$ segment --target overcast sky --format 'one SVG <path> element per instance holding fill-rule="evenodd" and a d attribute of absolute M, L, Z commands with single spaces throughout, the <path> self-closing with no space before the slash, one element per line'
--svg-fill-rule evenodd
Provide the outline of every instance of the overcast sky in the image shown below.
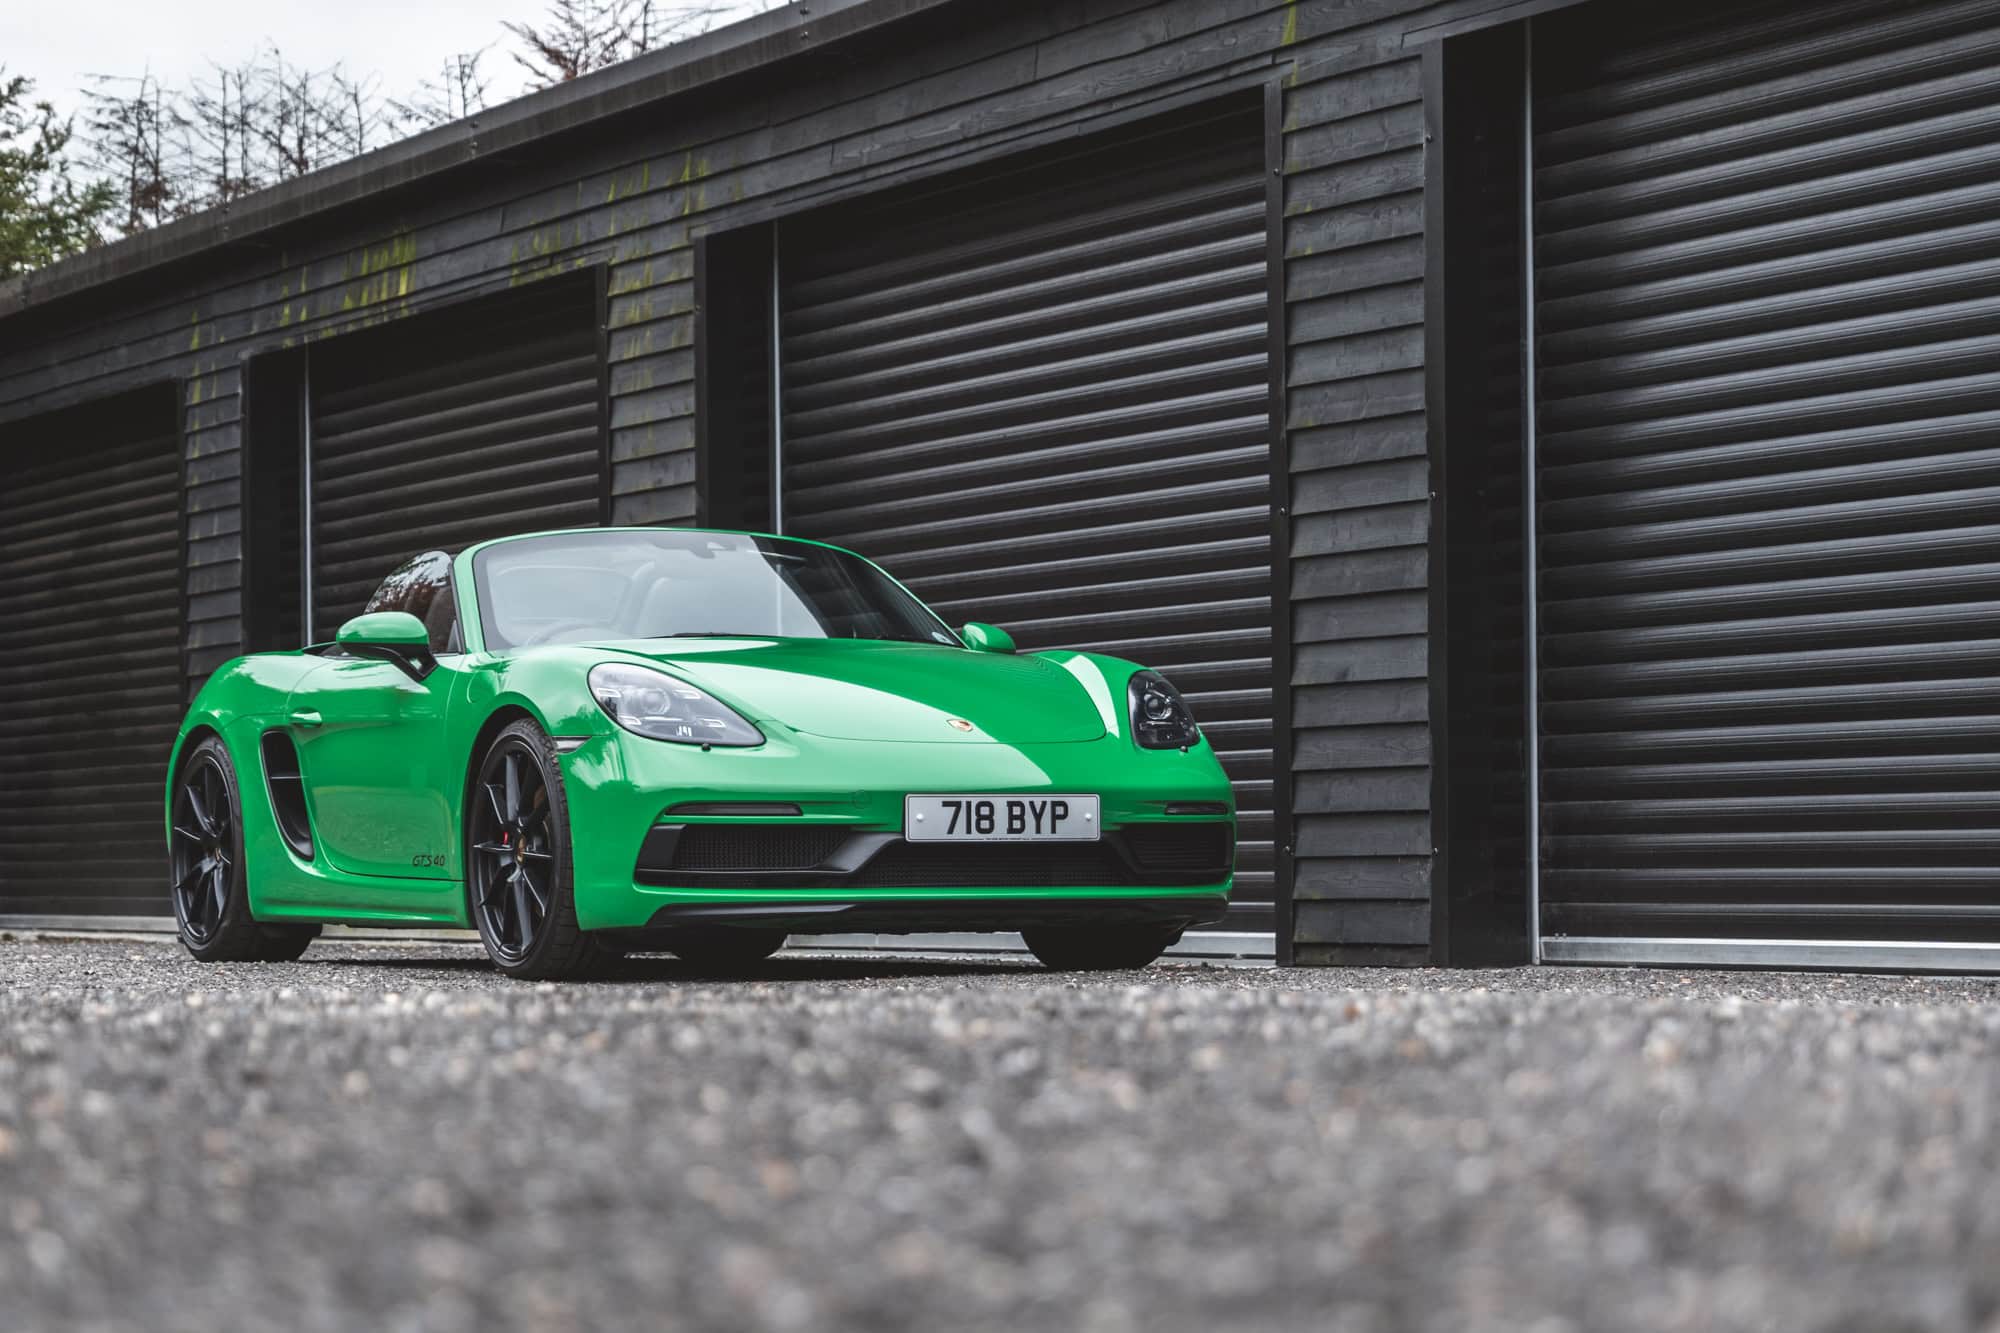
<path fill-rule="evenodd" d="M 351 75 L 377 74 L 384 92 L 402 97 L 436 74 L 447 56 L 498 42 L 481 67 L 491 76 L 490 101 L 497 103 L 521 92 L 525 76 L 511 59 L 501 20 L 533 20 L 543 12 L 543 0 L 260 0 L 74 0 L 67 3 L 0 0 L 0 67 L 35 80 L 38 94 L 73 112 L 80 103 L 78 92 L 90 74 L 138 75 L 148 70 L 167 84 L 180 84 L 208 70 L 208 61 L 237 64 L 267 40 L 276 43 L 290 62 L 315 68 L 341 63 Z M 762 11 L 768 0 L 734 0 L 735 17 Z"/>

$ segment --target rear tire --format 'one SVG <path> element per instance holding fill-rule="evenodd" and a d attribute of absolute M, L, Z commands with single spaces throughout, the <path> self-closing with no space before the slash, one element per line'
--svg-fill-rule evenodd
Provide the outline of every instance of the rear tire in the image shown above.
<path fill-rule="evenodd" d="M 296 961 L 319 933 L 319 925 L 272 925 L 255 922 L 249 909 L 240 792 L 229 752 L 218 738 L 208 737 L 189 750 L 175 779 L 169 838 L 170 891 L 180 940 L 194 958 L 204 962 Z"/>
<path fill-rule="evenodd" d="M 497 971 L 521 980 L 574 980 L 604 974 L 619 958 L 578 926 L 575 911 L 569 821 L 561 771 L 552 740 L 533 720 L 522 718 L 501 731 L 481 758 L 471 786 L 465 821 L 468 910 Z"/>
<path fill-rule="evenodd" d="M 1132 970 L 1148 966 L 1183 935 L 1180 927 L 1119 926 L 1115 927 L 1051 927 L 1033 928 L 1021 931 L 1025 944 L 1046 967 L 1059 971 Z"/>
<path fill-rule="evenodd" d="M 685 962 L 704 969 L 731 970 L 752 966 L 769 958 L 784 946 L 788 938 L 786 932 L 742 927 L 716 927 L 676 926 L 668 932 L 665 941 L 666 947 Z"/>

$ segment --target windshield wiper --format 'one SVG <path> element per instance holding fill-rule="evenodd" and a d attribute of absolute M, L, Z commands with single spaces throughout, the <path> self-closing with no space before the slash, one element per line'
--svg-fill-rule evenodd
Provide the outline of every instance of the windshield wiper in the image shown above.
<path fill-rule="evenodd" d="M 702 631 L 680 631 L 646 637 L 653 639 L 686 638 L 768 638 L 777 636 L 746 631 L 732 631 L 704 630 Z"/>

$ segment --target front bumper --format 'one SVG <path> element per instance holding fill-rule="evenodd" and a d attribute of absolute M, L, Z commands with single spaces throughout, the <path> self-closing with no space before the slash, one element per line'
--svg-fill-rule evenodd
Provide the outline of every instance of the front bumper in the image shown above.
<path fill-rule="evenodd" d="M 586 929 L 642 930 L 663 925 L 675 912 L 728 908 L 712 920 L 745 920 L 749 909 L 789 909 L 784 928 L 790 933 L 929 930 L 948 917 L 957 930 L 1016 930 L 1054 914 L 1067 923 L 1137 919 L 1184 925 L 1218 918 L 1231 888 L 1228 874 L 1120 871 L 1071 882 L 991 884 L 913 882 L 905 875 L 887 883 L 793 868 L 742 876 L 642 874 L 647 844 L 659 828 L 765 822 L 748 816 L 666 817 L 666 810 L 702 803 L 785 802 L 801 812 L 786 824 L 824 828 L 844 846 L 881 850 L 901 840 L 904 796 L 914 792 L 1023 793 L 1085 791 L 1099 795 L 1107 849 L 1116 849 L 1130 826 L 1195 823 L 1166 809 L 1186 802 L 1234 805 L 1227 778 L 1205 743 L 1188 752 L 1139 752 L 1122 740 L 1031 746 L 857 742 L 782 735 L 756 750 L 702 750 L 620 735 L 595 737 L 563 759 L 579 925 Z"/>
<path fill-rule="evenodd" d="M 1200 894 L 1115 898 L 1073 898 L 959 899 L 947 898 L 797 902 L 672 903 L 659 908 L 646 929 L 611 932 L 638 946 L 649 933 L 679 926 L 732 927 L 783 931 L 789 934 L 863 933 L 900 934 L 935 931 L 992 932 L 1063 926 L 1151 926 L 1184 929 L 1221 920 L 1227 911 L 1227 895 L 1213 890 Z"/>

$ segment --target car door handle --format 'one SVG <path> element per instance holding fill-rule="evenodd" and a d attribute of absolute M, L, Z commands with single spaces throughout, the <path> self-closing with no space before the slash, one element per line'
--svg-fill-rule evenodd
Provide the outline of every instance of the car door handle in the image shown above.
<path fill-rule="evenodd" d="M 322 717 L 318 711 L 310 710 L 294 710 L 290 715 L 290 721 L 293 725 L 306 728 L 319 727 L 322 723 Z"/>

